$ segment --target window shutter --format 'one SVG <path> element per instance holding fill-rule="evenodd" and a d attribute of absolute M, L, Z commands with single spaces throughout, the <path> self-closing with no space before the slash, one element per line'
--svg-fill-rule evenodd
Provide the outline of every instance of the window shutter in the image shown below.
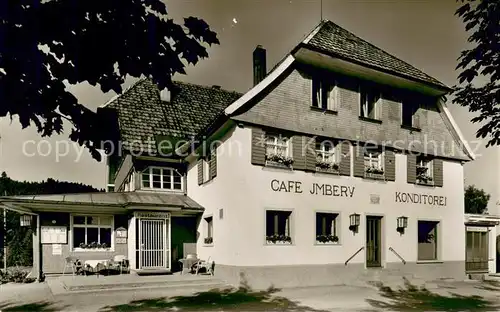
<path fill-rule="evenodd" d="M 197 163 L 198 168 L 198 185 L 204 184 L 203 183 L 203 159 L 200 158 Z"/>
<path fill-rule="evenodd" d="M 347 142 L 342 142 L 341 144 L 340 142 L 340 147 L 338 150 L 340 153 L 339 158 L 338 158 L 340 162 L 339 165 L 339 171 L 340 175 L 350 176 L 351 174 L 351 159 L 350 144 Z"/>
<path fill-rule="evenodd" d="M 434 186 L 442 187 L 443 185 L 443 161 L 440 159 L 434 159 L 433 162 L 433 170 Z"/>
<path fill-rule="evenodd" d="M 252 131 L 252 135 L 251 158 L 251 163 L 255 165 L 261 165 L 261 166 L 265 165 L 265 132 L 261 129 L 253 128 Z"/>
<path fill-rule="evenodd" d="M 390 150 L 386 150 L 384 153 L 384 163 L 385 179 L 389 181 L 395 181 L 396 170 L 395 163 L 395 156 L 394 152 Z"/>
<path fill-rule="evenodd" d="M 416 155 L 408 154 L 407 155 L 407 182 L 410 183 L 415 184 L 416 182 Z"/>
<path fill-rule="evenodd" d="M 304 148 L 305 154 L 305 169 L 306 171 L 315 172 L 316 170 L 316 141 L 314 138 L 310 137 L 303 137 L 305 144 Z"/>
<path fill-rule="evenodd" d="M 291 140 L 292 140 L 291 144 L 292 150 L 292 156 L 294 161 L 293 164 L 293 169 L 301 170 L 305 170 L 306 168 L 306 156 L 305 152 L 306 152 L 305 148 L 307 148 L 307 138 L 302 136 L 293 136 Z"/>
<path fill-rule="evenodd" d="M 216 177 L 217 173 L 217 152 L 216 147 L 214 147 L 211 152 L 209 163 L 209 167 L 210 171 L 209 173 L 210 175 L 210 179 L 212 179 Z"/>
<path fill-rule="evenodd" d="M 358 144 L 354 146 L 354 168 L 353 168 L 355 178 L 356 177 L 364 177 L 364 170 L 365 172 L 364 163 L 364 158 L 363 147 Z"/>

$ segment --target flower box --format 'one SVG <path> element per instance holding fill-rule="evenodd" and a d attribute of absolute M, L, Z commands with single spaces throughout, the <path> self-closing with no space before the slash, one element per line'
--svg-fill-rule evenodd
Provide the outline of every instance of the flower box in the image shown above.
<path fill-rule="evenodd" d="M 373 167 L 365 167 L 365 178 L 367 178 L 379 180 L 383 180 L 385 179 L 384 170 L 381 168 L 375 167 L 371 166 Z"/>
<path fill-rule="evenodd" d="M 204 238 L 204 243 L 207 244 L 212 244 L 213 242 L 213 238 L 211 237 L 208 237 Z"/>
<path fill-rule="evenodd" d="M 332 235 L 317 235 L 316 237 L 316 241 L 317 243 L 328 244 L 335 244 L 339 242 L 339 240 L 338 236 Z"/>
<path fill-rule="evenodd" d="M 416 179 L 419 184 L 432 185 L 433 185 L 433 178 L 431 176 L 424 174 L 419 174 L 421 175 L 417 175 Z"/>
<path fill-rule="evenodd" d="M 110 248 L 111 247 L 106 245 L 108 244 L 104 243 L 100 244 L 96 242 L 91 242 L 93 243 L 86 244 L 82 243 L 77 247 L 83 249 L 95 250 L 99 249 L 100 250 L 106 250 Z"/>
<path fill-rule="evenodd" d="M 338 173 L 339 171 L 339 165 L 336 163 L 323 161 L 321 160 L 317 160 L 316 163 L 316 171 L 319 172 L 334 173 Z"/>
<path fill-rule="evenodd" d="M 266 240 L 267 244 L 291 244 L 292 242 L 291 237 L 286 235 L 274 235 L 270 236 L 266 236 Z"/>
<path fill-rule="evenodd" d="M 268 165 L 280 167 L 284 167 L 288 168 L 292 165 L 294 161 L 292 157 L 287 156 L 280 154 L 270 154 L 265 156 L 266 161 L 266 165 Z"/>

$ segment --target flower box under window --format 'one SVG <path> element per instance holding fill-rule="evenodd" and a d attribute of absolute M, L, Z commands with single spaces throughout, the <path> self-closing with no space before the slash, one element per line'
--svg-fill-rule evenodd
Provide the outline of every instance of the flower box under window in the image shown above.
<path fill-rule="evenodd" d="M 208 245 L 213 244 L 213 237 L 207 237 L 204 239 L 204 243 Z"/>
<path fill-rule="evenodd" d="M 421 175 L 417 175 L 416 180 L 418 184 L 431 185 L 433 185 L 434 184 L 433 179 L 430 175 L 424 174 L 419 174 Z"/>
<path fill-rule="evenodd" d="M 317 243 L 330 244 L 336 244 L 340 241 L 339 240 L 338 236 L 332 235 L 317 235 L 316 237 L 316 241 Z"/>
<path fill-rule="evenodd" d="M 329 161 L 317 160 L 316 163 L 316 171 L 318 172 L 337 173 L 339 172 L 339 164 Z"/>
<path fill-rule="evenodd" d="M 365 178 L 376 179 L 382 180 L 385 179 L 384 171 L 382 168 L 376 167 L 365 167 Z"/>
<path fill-rule="evenodd" d="M 290 236 L 284 235 L 272 235 L 270 236 L 266 236 L 266 240 L 267 244 L 291 244 L 292 242 L 292 240 Z"/>
<path fill-rule="evenodd" d="M 292 166 L 293 162 L 293 158 L 282 154 L 267 154 L 266 157 L 266 165 L 286 168 L 290 168 Z"/>

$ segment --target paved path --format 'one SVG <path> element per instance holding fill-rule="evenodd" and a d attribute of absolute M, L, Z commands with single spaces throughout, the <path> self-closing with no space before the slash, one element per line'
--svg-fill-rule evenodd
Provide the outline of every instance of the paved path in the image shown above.
<path fill-rule="evenodd" d="M 179 289 L 144 289 L 117 291 L 102 291 L 96 292 L 53 295 L 46 283 L 35 284 L 11 284 L 0 286 L 0 311 L 9 311 L 8 306 L 18 306 L 17 311 L 38 311 L 42 312 L 55 311 L 73 311 L 78 312 L 103 311 L 103 307 L 122 305 L 132 302 L 130 301 L 179 296 L 192 296 L 196 289 L 183 288 Z M 395 309 L 377 307 L 370 303 L 370 299 L 376 302 L 392 302 L 375 289 L 371 288 L 340 286 L 333 287 L 317 287 L 285 289 L 273 295 L 287 298 L 286 303 L 280 303 L 294 308 L 286 311 L 314 312 L 319 311 L 405 311 L 395 305 L 391 306 Z M 486 299 L 499 302 L 500 294 L 500 284 L 493 285 L 469 282 L 441 284 L 437 289 L 432 289 L 435 293 L 448 296 L 453 293 L 463 296 L 480 296 Z M 150 300 L 151 307 L 140 311 L 168 311 L 164 302 L 159 305 Z M 464 307 L 469 301 L 462 303 L 464 297 L 460 297 L 454 304 Z M 179 311 L 192 311 L 186 303 L 193 299 L 184 300 L 184 307 Z M 239 311 L 234 305 L 221 311 Z M 498 311 L 498 308 L 484 309 L 480 311 Z M 475 308 L 465 308 L 461 311 L 475 311 Z M 139 311 L 129 306 L 126 311 Z M 413 311 L 434 311 L 427 309 L 416 309 Z M 261 310 L 262 306 L 257 311 L 268 311 L 269 307 Z M 119 311 L 122 309 L 116 308 L 107 311 Z M 33 306 L 26 306 L 33 303 L 38 304 Z M 202 298 L 196 300 L 208 300 Z M 289 303 L 296 303 L 294 306 Z"/>

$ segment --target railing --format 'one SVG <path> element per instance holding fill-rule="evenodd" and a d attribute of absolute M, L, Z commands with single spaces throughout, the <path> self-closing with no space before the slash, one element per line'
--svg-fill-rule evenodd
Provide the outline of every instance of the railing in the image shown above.
<path fill-rule="evenodd" d="M 402 262 L 405 266 L 406 262 L 403 257 L 398 254 L 392 247 L 389 247 L 389 250 L 393 252 Z"/>
<path fill-rule="evenodd" d="M 345 261 L 345 265 L 347 265 L 349 261 L 353 259 L 356 255 L 364 249 L 364 246 L 362 247 L 355 252 L 352 256 Z"/>

